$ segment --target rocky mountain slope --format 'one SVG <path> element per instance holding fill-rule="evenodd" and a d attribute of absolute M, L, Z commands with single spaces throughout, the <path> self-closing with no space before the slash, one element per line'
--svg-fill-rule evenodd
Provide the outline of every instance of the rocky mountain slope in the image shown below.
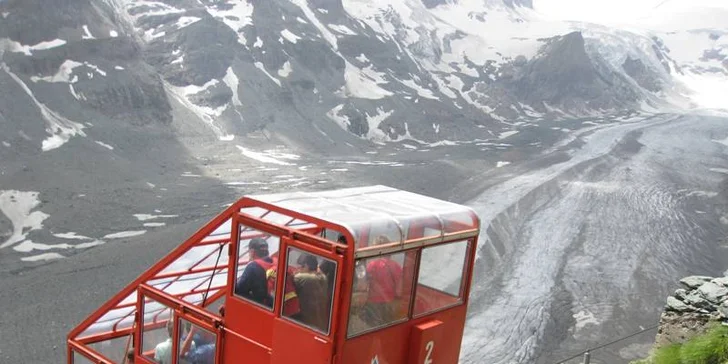
<path fill-rule="evenodd" d="M 320 161 L 347 154 L 367 165 L 402 165 L 396 162 L 368 160 L 384 142 L 418 153 L 437 150 L 448 170 L 466 171 L 473 167 L 454 165 L 447 147 L 466 144 L 476 153 L 477 165 L 503 166 L 534 148 L 548 147 L 573 126 L 629 120 L 623 116 L 681 107 L 721 105 L 720 88 L 727 84 L 728 33 L 719 21 L 667 30 L 618 29 L 592 24 L 550 21 L 541 17 L 530 0 L 385 0 L 57 0 L 51 8 L 42 0 L 0 0 L 0 199 L 7 202 L 0 223 L 0 234 L 7 248 L 39 233 L 43 218 L 23 220 L 41 208 L 48 222 L 69 229 L 36 239 L 47 240 L 85 227 L 87 212 L 110 224 L 120 223 L 118 213 L 132 206 L 150 205 L 145 214 L 157 209 L 151 201 L 172 199 L 170 195 L 191 193 L 226 173 L 239 180 L 285 176 L 257 163 L 294 166 L 301 155 Z M 53 249 L 26 241 L 23 252 Z M 291 188 L 319 182 L 299 180 L 288 176 Z M 103 239 L 103 231 L 88 237 L 87 245 Z M 205 168 L 209 163 L 222 167 L 211 173 Z"/>
<path fill-rule="evenodd" d="M 136 126 L 172 124 L 174 109 L 190 115 L 222 141 L 263 129 L 297 138 L 302 143 L 321 147 L 351 135 L 374 141 L 412 140 L 426 142 L 496 137 L 515 121 L 534 122 L 545 118 L 605 115 L 660 106 L 684 93 L 673 77 L 686 67 L 696 72 L 728 72 L 717 66 L 725 62 L 728 39 L 721 32 L 705 34 L 702 54 L 677 61 L 660 38 L 637 32 L 619 32 L 590 25 L 548 22 L 538 18 L 529 1 L 445 1 L 393 0 L 374 2 L 358 0 L 225 0 L 184 1 L 108 0 L 62 0 L 49 10 L 42 0 L 0 2 L 0 40 L 4 78 L 26 93 L 2 114 L 13 123 L 31 111 L 16 110 L 48 108 L 52 116 L 44 116 L 51 132 L 26 130 L 26 134 L 49 133 L 57 144 L 85 131 L 97 114 Z M 680 64 L 700 57 L 698 64 Z"/>

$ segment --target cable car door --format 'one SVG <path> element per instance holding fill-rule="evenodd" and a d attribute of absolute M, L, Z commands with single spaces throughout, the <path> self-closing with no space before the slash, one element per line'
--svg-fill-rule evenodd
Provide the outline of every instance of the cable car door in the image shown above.
<path fill-rule="evenodd" d="M 273 347 L 271 358 L 271 364 L 305 363 L 328 364 L 332 362 L 334 347 L 336 316 L 340 282 L 342 274 L 343 256 L 284 237 L 281 245 L 280 256 L 282 264 L 279 269 L 285 273 L 286 278 L 279 280 L 279 290 L 281 290 L 280 315 L 274 320 Z"/>

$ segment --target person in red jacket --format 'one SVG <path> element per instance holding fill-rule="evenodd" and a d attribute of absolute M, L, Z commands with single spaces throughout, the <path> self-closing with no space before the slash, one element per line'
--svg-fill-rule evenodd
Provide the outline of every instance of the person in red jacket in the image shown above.
<path fill-rule="evenodd" d="M 368 294 L 367 301 L 364 308 L 364 317 L 368 324 L 372 327 L 388 324 L 401 318 L 398 313 L 398 304 L 402 294 L 402 282 L 403 270 L 400 264 L 391 258 L 391 254 L 370 260 L 366 265 L 366 273 L 368 285 Z M 389 244 L 390 240 L 384 236 L 379 236 L 374 243 L 377 245 Z"/>

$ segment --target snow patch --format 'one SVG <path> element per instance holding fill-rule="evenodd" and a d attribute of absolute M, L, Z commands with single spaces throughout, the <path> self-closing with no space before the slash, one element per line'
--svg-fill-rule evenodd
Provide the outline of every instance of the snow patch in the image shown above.
<path fill-rule="evenodd" d="M 699 108 L 718 109 L 728 109 L 724 96 L 728 94 L 728 83 L 722 74 L 715 75 L 710 73 L 698 74 L 687 71 L 682 74 L 676 74 L 673 76 L 691 90 L 690 98 Z"/>
<path fill-rule="evenodd" d="M 500 133 L 498 137 L 500 139 L 505 139 L 509 137 L 518 133 L 520 132 L 518 131 L 514 130 L 512 131 L 508 131 Z"/>
<path fill-rule="evenodd" d="M 166 223 L 160 222 L 152 222 L 148 223 L 144 223 L 143 226 L 146 227 L 161 227 L 166 226 Z"/>
<path fill-rule="evenodd" d="M 365 69 L 366 71 L 360 69 L 346 61 L 345 66 L 345 79 L 346 83 L 344 87 L 346 95 L 352 97 L 368 99 L 381 99 L 385 97 L 393 95 L 393 93 L 378 86 L 378 84 L 384 84 L 388 83 L 380 76 L 383 74 L 374 71 L 371 65 Z"/>
<path fill-rule="evenodd" d="M 233 94 L 232 101 L 234 106 L 242 106 L 242 102 L 240 100 L 238 90 L 239 84 L 239 80 L 237 76 L 233 71 L 232 67 L 229 67 L 226 72 L 226 74 L 223 79 L 223 81 L 231 90 Z"/>
<path fill-rule="evenodd" d="M 280 32 L 281 36 L 283 37 L 290 42 L 294 44 L 296 44 L 299 39 L 301 39 L 302 38 L 298 36 L 291 32 L 287 29 L 284 29 L 284 30 Z"/>
<path fill-rule="evenodd" d="M 54 40 L 42 42 L 30 47 L 31 51 L 44 50 L 51 49 L 59 47 L 64 45 L 67 43 L 65 40 L 59 39 L 54 39 Z"/>
<path fill-rule="evenodd" d="M 110 36 L 110 37 L 114 38 L 118 37 L 118 32 L 114 30 L 110 30 L 109 34 Z"/>
<path fill-rule="evenodd" d="M 510 164 L 512 163 L 508 161 L 498 161 L 496 165 L 496 168 L 500 168 Z"/>
<path fill-rule="evenodd" d="M 97 144 L 110 150 L 114 150 L 113 146 L 110 145 L 102 142 L 100 141 L 95 141 Z"/>
<path fill-rule="evenodd" d="M 125 70 L 125 68 L 121 66 L 115 66 L 114 68 L 117 70 Z"/>
<path fill-rule="evenodd" d="M 149 42 L 155 39 L 162 37 L 166 35 L 166 31 L 162 31 L 157 33 L 158 28 L 153 28 L 144 32 L 143 37 L 143 39 L 147 42 Z"/>
<path fill-rule="evenodd" d="M 25 257 L 21 258 L 22 261 L 29 262 L 46 261 L 60 259 L 65 258 L 64 256 L 58 253 L 45 253 L 41 254 L 28 257 Z"/>
<path fill-rule="evenodd" d="M 116 239 L 132 237 L 139 236 L 144 234 L 148 231 L 144 230 L 138 230 L 134 231 L 124 231 L 105 235 L 102 239 Z"/>
<path fill-rule="evenodd" d="M 258 68 L 260 70 L 274 82 L 275 82 L 280 88 L 281 84 L 280 80 L 271 75 L 266 69 L 262 62 L 255 62 L 254 64 L 256 68 Z"/>
<path fill-rule="evenodd" d="M 82 36 L 82 39 L 95 39 L 89 30 L 88 26 L 87 25 L 83 25 L 83 29 L 84 33 Z"/>
<path fill-rule="evenodd" d="M 86 242 L 74 245 L 73 248 L 78 249 L 85 249 L 96 246 L 105 244 L 105 241 L 99 240 L 95 240 L 90 242 Z"/>
<path fill-rule="evenodd" d="M 414 90 L 418 93 L 419 96 L 430 99 L 439 100 L 439 97 L 435 96 L 433 92 L 430 90 L 426 89 L 419 85 L 413 80 L 402 80 L 396 79 L 404 85 Z"/>
<path fill-rule="evenodd" d="M 11 144 L 9 142 L 5 141 L 3 141 L 2 144 L 6 147 L 11 147 Z"/>
<path fill-rule="evenodd" d="M 393 114 L 394 110 L 386 112 L 380 107 L 377 110 L 377 114 L 373 115 L 366 114 L 367 121 L 369 128 L 367 134 L 367 138 L 371 140 L 385 141 L 389 139 L 388 135 L 386 134 L 379 128 L 380 124 Z"/>
<path fill-rule="evenodd" d="M 30 78 L 32 82 L 36 82 L 41 81 L 52 83 L 74 83 L 78 81 L 78 77 L 71 78 L 74 69 L 85 64 L 71 60 L 65 60 L 60 66 L 58 70 L 55 75 L 42 77 L 32 76 Z"/>
<path fill-rule="evenodd" d="M 354 59 L 356 59 L 361 62 L 364 63 L 370 62 L 370 61 L 363 53 L 361 54 Z"/>
<path fill-rule="evenodd" d="M 309 8 L 307 0 L 289 0 L 293 3 L 299 7 L 310 22 L 318 29 L 325 40 L 329 43 L 333 50 L 338 50 L 337 37 L 329 31 L 318 19 L 312 10 Z M 320 12 L 326 9 L 318 9 Z"/>
<path fill-rule="evenodd" d="M 328 27 L 329 28 L 339 33 L 347 35 L 356 35 L 358 34 L 346 26 L 345 25 L 333 24 L 329 24 Z"/>
<path fill-rule="evenodd" d="M 347 130 L 351 123 L 347 115 L 339 115 L 339 113 L 343 108 L 345 104 L 340 104 L 330 110 L 327 114 L 328 117 L 339 125 L 342 129 Z"/>
<path fill-rule="evenodd" d="M 291 66 L 290 61 L 286 61 L 280 70 L 277 71 L 278 75 L 285 78 L 289 76 L 292 71 L 292 67 Z"/>
<path fill-rule="evenodd" d="M 30 240 L 25 240 L 17 245 L 13 247 L 13 250 L 23 253 L 28 253 L 34 250 L 38 250 L 45 251 L 53 249 L 68 249 L 73 246 L 66 243 L 52 245 L 36 243 Z"/>
<path fill-rule="evenodd" d="M 263 163 L 289 166 L 290 165 L 295 165 L 295 163 L 283 161 L 285 160 L 298 160 L 300 156 L 293 154 L 280 152 L 275 150 L 266 150 L 262 152 L 254 151 L 238 145 L 237 148 L 241 151 L 243 155 L 249 158 Z"/>
<path fill-rule="evenodd" d="M 238 35 L 238 43 L 245 45 L 245 37 L 242 31 L 245 26 L 253 24 L 252 17 L 254 9 L 252 2 L 245 0 L 230 0 L 225 2 L 226 10 L 219 10 L 219 7 L 214 5 L 210 6 L 207 6 L 207 10 L 212 16 L 221 21 L 234 31 Z"/>
<path fill-rule="evenodd" d="M 182 16 L 177 20 L 176 25 L 179 29 L 186 27 L 197 22 L 201 20 L 202 19 L 198 17 L 186 16 Z"/>
<path fill-rule="evenodd" d="M 63 239 L 78 240 L 92 240 L 92 238 L 81 235 L 76 234 L 78 233 L 72 232 L 68 232 L 66 233 L 61 233 L 53 234 L 53 236 L 59 238 Z"/>
<path fill-rule="evenodd" d="M 13 245 L 26 239 L 27 234 L 31 231 L 42 229 L 42 222 L 51 216 L 40 211 L 32 211 L 41 203 L 38 199 L 39 192 L 31 192 L 12 190 L 0 191 L 0 210 L 10 221 L 13 227 L 12 235 L 4 242 L 0 245 L 0 249 Z"/>
<path fill-rule="evenodd" d="M 157 219 L 168 218 L 174 218 L 179 216 L 177 215 L 163 215 L 143 214 L 135 214 L 133 216 L 138 219 L 137 220 L 141 221 L 145 221 Z"/>
<path fill-rule="evenodd" d="M 721 173 L 724 174 L 728 174 L 728 168 L 710 168 L 709 170 L 713 172 Z"/>
<path fill-rule="evenodd" d="M 717 143 L 721 144 L 728 147 L 728 137 L 722 140 L 717 140 L 713 139 L 712 141 L 716 142 Z"/>
<path fill-rule="evenodd" d="M 256 41 L 253 45 L 254 48 L 261 48 L 263 46 L 263 42 L 258 36 L 256 40 Z"/>

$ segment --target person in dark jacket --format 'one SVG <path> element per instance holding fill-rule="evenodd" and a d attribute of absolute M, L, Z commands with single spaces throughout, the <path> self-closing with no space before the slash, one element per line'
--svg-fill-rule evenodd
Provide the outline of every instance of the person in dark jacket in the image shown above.
<path fill-rule="evenodd" d="M 261 238 L 253 238 L 248 245 L 250 259 L 241 276 L 236 283 L 235 288 L 235 294 L 271 308 L 273 304 L 273 298 L 268 289 L 268 280 L 266 274 L 266 270 L 258 263 L 258 259 L 271 264 L 274 262 L 269 255 L 267 242 Z"/>

